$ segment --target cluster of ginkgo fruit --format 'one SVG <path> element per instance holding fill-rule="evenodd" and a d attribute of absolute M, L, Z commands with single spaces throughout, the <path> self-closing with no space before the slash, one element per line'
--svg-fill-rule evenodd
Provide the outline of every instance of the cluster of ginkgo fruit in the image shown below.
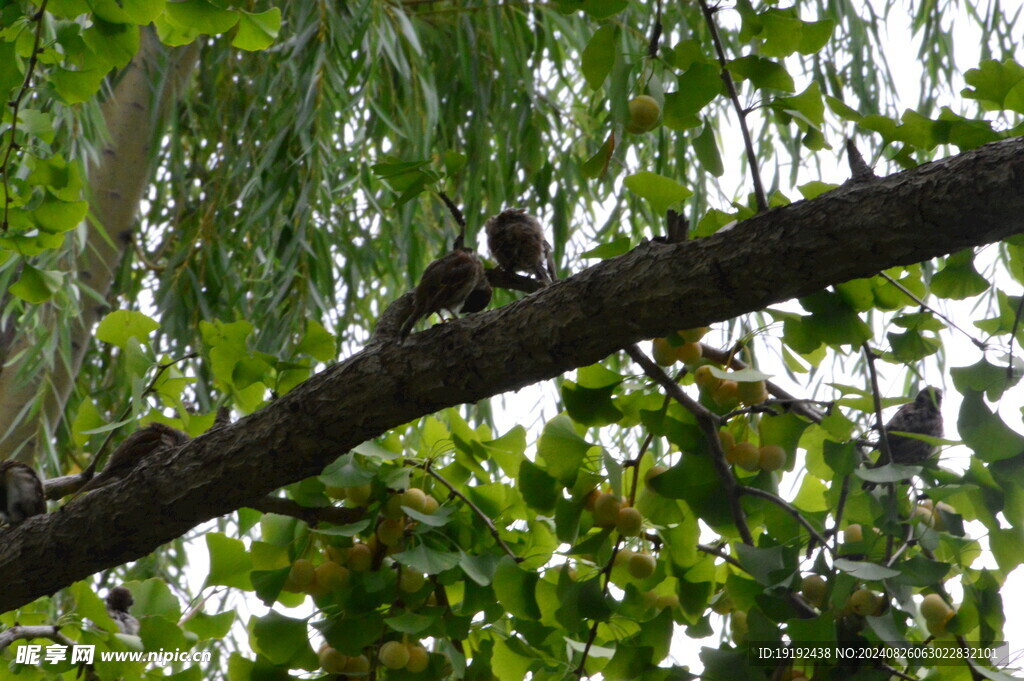
<path fill-rule="evenodd" d="M 407 533 L 417 522 L 407 516 L 406 509 L 429 516 L 440 508 L 437 499 L 418 488 L 410 488 L 403 491 L 392 493 L 381 506 L 374 533 L 365 541 L 354 541 L 350 547 L 326 545 L 323 554 L 297 558 L 292 563 L 283 587 L 284 591 L 307 594 L 319 599 L 348 588 L 353 573 L 374 572 L 383 569 L 393 569 L 396 573 L 397 591 L 406 607 L 420 599 L 427 606 L 438 605 L 435 592 L 424 593 L 428 578 L 423 574 L 386 558 L 403 549 Z M 380 664 L 389 669 L 420 673 L 428 668 L 431 654 L 417 641 L 403 639 L 383 641 L 375 652 Z M 325 672 L 355 677 L 366 676 L 371 669 L 369 649 L 360 655 L 348 656 L 325 642 L 317 652 L 321 667 Z M 373 487 L 368 483 L 349 487 L 327 487 L 325 491 L 332 499 L 347 500 L 349 507 L 365 507 L 372 501 Z"/>

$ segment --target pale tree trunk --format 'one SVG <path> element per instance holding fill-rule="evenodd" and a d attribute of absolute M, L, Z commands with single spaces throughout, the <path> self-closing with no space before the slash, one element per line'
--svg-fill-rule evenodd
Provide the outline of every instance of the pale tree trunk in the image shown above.
<path fill-rule="evenodd" d="M 77 278 L 84 286 L 106 301 L 120 260 L 131 244 L 139 205 L 151 175 L 153 155 L 151 147 L 196 62 L 199 50 L 197 45 L 171 51 L 160 43 L 151 29 L 142 30 L 140 50 L 121 74 L 110 97 L 101 107 L 109 138 L 102 147 L 99 161 L 89 167 L 90 207 L 102 229 L 90 223 L 87 240 L 77 267 Z M 53 324 L 69 323 L 70 347 L 66 357 L 54 357 L 51 371 L 26 378 L 21 376 L 25 356 L 0 369 L 0 424 L 18 423 L 10 432 L 0 430 L 0 461 L 14 457 L 24 461 L 34 461 L 43 442 L 51 442 L 91 341 L 94 326 L 108 308 L 84 292 L 80 317 L 63 322 L 58 311 L 50 307 L 41 314 Z M 17 357 L 32 340 L 10 329 L 0 335 L 0 357 Z M 43 407 L 26 419 L 22 412 L 41 397 Z"/>

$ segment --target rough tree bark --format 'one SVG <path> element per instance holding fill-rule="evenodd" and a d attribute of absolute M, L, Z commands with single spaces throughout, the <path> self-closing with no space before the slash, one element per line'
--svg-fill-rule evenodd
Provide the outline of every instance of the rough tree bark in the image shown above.
<path fill-rule="evenodd" d="M 89 168 L 90 207 L 103 229 L 91 227 L 77 267 L 78 280 L 105 300 L 108 295 L 119 261 L 132 240 L 132 233 L 141 198 L 151 175 L 151 144 L 186 78 L 193 70 L 199 52 L 198 45 L 178 49 L 170 57 L 151 29 L 143 30 L 140 50 L 121 74 L 111 96 L 100 107 L 110 137 L 102 147 L 100 161 Z M 26 462 L 36 461 L 36 436 L 50 442 L 82 364 L 95 324 L 107 309 L 84 294 L 81 313 L 69 330 L 70 348 L 68 362 L 58 361 L 47 377 L 39 373 L 27 379 L 21 376 L 24 358 L 0 369 L 0 425 L 22 422 L 7 435 L 0 429 L 0 461 L 14 456 Z M 11 347 L 0 347 L 0 357 L 15 356 L 36 339 L 11 334 Z M 42 386 L 46 390 L 41 417 L 20 419 L 20 412 L 34 401 Z M 41 312 L 51 325 L 59 323 L 60 312 L 52 307 Z"/>
<path fill-rule="evenodd" d="M 893 266 L 913 263 L 1024 232 L 1024 137 L 994 144 L 876 181 L 849 184 L 815 199 L 772 210 L 713 237 L 670 245 L 650 242 L 509 305 L 412 335 L 405 344 L 380 342 L 327 369 L 272 404 L 230 426 L 208 432 L 162 460 L 144 462 L 128 479 L 75 500 L 62 510 L 35 517 L 0 534 L 0 612 L 14 608 L 96 572 L 145 555 L 203 521 L 228 513 L 271 491 L 314 474 L 355 445 L 420 416 L 524 386 L 594 362 L 641 339 L 723 320 Z"/>

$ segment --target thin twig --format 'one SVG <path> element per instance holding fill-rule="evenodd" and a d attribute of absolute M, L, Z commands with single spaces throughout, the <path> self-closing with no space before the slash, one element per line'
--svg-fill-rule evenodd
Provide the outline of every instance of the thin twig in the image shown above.
<path fill-rule="evenodd" d="M 602 591 L 604 595 L 608 595 L 609 589 L 611 572 L 614 567 L 615 560 L 624 538 L 620 535 L 614 544 L 611 555 L 606 564 L 602 567 L 601 574 L 603 578 L 603 584 Z M 591 626 L 585 646 L 581 656 L 581 660 L 574 673 L 578 678 L 582 678 L 585 671 L 584 667 L 590 651 L 596 638 L 599 621 L 595 620 Z"/>
<path fill-rule="evenodd" d="M 11 136 L 0 169 L 0 173 L 3 177 L 4 202 L 3 211 L 3 218 L 0 224 L 4 233 L 8 231 L 9 207 L 13 200 L 10 195 L 9 176 L 9 165 L 12 154 L 18 146 L 16 139 L 20 106 L 23 99 L 28 92 L 41 49 L 40 46 L 44 22 L 43 23 L 44 14 L 48 0 L 42 0 L 39 9 L 32 19 L 37 22 L 32 51 L 22 85 L 14 99 L 10 103 L 12 114 L 12 119 L 10 131 Z"/>
<path fill-rule="evenodd" d="M 763 212 L 769 209 L 766 194 L 761 179 L 750 133 L 746 121 L 747 113 L 741 105 L 736 87 L 727 66 L 728 62 L 714 19 L 712 11 L 705 0 L 698 0 L 711 36 L 718 58 L 721 70 L 721 77 L 726 87 L 727 92 L 737 113 L 746 151 L 747 159 L 750 166 L 755 196 L 759 212 Z"/>
<path fill-rule="evenodd" d="M 698 543 L 696 546 L 697 550 L 717 557 L 739 569 L 746 572 L 746 570 L 739 561 L 718 547 Z"/>
<path fill-rule="evenodd" d="M 439 190 L 438 195 L 445 204 L 454 219 L 460 228 L 460 232 L 453 245 L 453 250 L 457 250 L 465 245 L 465 238 L 467 226 L 464 215 L 457 205 L 449 198 L 445 192 Z"/>
<path fill-rule="evenodd" d="M 361 508 L 348 508 L 335 506 L 311 507 L 304 506 L 290 499 L 280 497 L 264 496 L 246 503 L 246 507 L 263 512 L 296 518 L 305 522 L 312 527 L 322 522 L 326 522 L 338 525 L 345 525 L 361 519 L 365 514 L 365 510 Z"/>
<path fill-rule="evenodd" d="M 778 496 L 768 491 L 757 488 L 746 486 L 737 486 L 737 494 L 752 496 L 764 499 L 780 507 L 792 516 L 807 529 L 813 539 L 823 546 L 832 554 L 832 549 L 817 528 L 814 527 L 803 515 L 799 510 Z"/>
<path fill-rule="evenodd" d="M 1006 378 L 1009 380 L 1014 377 L 1014 370 L 1013 366 L 1014 354 L 1014 342 L 1021 318 L 1024 311 L 1024 295 L 1022 295 L 1017 306 L 1010 336 Z"/>
<path fill-rule="evenodd" d="M 754 546 L 754 542 L 737 494 L 737 483 L 727 461 L 718 436 L 719 418 L 702 405 L 691 398 L 652 360 L 635 345 L 631 344 L 624 349 L 628 355 L 639 364 L 647 375 L 665 388 L 667 393 L 695 416 L 698 425 L 704 433 L 712 452 L 712 459 L 723 485 L 725 493 L 729 501 L 734 521 L 744 543 Z"/>
<path fill-rule="evenodd" d="M 873 406 L 876 419 L 876 426 L 879 433 L 879 448 L 881 452 L 879 464 L 886 465 L 892 462 L 891 451 L 884 421 L 882 415 L 882 406 L 878 379 L 874 361 L 877 356 L 865 341 L 861 346 L 864 352 L 872 388 Z"/>
<path fill-rule="evenodd" d="M 810 407 L 813 401 L 797 398 L 777 385 L 770 381 L 766 381 L 766 387 L 769 393 L 780 402 L 788 403 L 792 412 L 820 424 L 825 415 Z M 747 364 L 738 358 L 731 352 L 726 351 L 701 343 L 702 356 L 714 362 L 725 365 L 734 370 L 741 370 L 747 368 Z"/>
<path fill-rule="evenodd" d="M 862 345 L 871 382 L 873 402 L 877 426 L 880 435 L 879 444 L 881 451 L 879 462 L 883 465 L 893 463 L 891 449 L 882 415 L 881 396 L 876 368 L 874 362 L 877 356 L 865 341 Z M 895 483 L 890 482 L 886 483 L 888 511 L 892 517 L 896 515 Z M 885 556 L 887 561 L 891 556 L 894 544 L 893 536 L 886 534 L 886 551 Z"/>
<path fill-rule="evenodd" d="M 907 681 L 918 681 L 917 677 L 911 676 L 885 663 L 878 663 L 878 667 L 890 674 L 898 677 Z"/>
<path fill-rule="evenodd" d="M 462 500 L 468 507 L 472 509 L 485 524 L 491 534 L 499 545 L 506 553 L 510 557 L 516 562 L 521 562 L 525 559 L 517 556 L 505 542 L 501 538 L 496 527 L 491 519 L 475 504 L 441 475 L 433 469 L 429 460 L 423 466 L 425 471 L 444 485 L 452 495 Z"/>
<path fill-rule="evenodd" d="M 653 59 L 657 57 L 659 46 L 659 41 L 663 30 L 662 19 L 662 0 L 657 0 L 656 5 L 656 15 L 650 39 L 648 43 L 648 48 L 647 52 L 648 58 Z"/>
<path fill-rule="evenodd" d="M 79 475 L 87 482 L 94 474 L 97 466 L 104 457 L 107 448 L 113 436 L 123 425 L 109 430 L 104 440 L 90 464 Z M 162 364 L 157 365 L 157 371 L 141 394 L 142 399 L 152 392 L 161 375 L 168 369 L 180 362 L 197 357 L 198 353 L 192 352 Z M 130 403 L 122 412 L 117 421 L 124 421 L 132 411 L 132 407 Z"/>
<path fill-rule="evenodd" d="M 942 319 L 947 324 L 952 328 L 959 331 L 969 339 L 975 346 L 984 351 L 988 347 L 987 343 L 976 338 L 955 323 L 955 322 L 945 315 L 931 307 L 915 294 L 885 272 L 881 272 L 880 276 L 914 301 L 917 305 Z M 1018 308 L 1018 318 L 1020 313 L 1020 308 Z"/>

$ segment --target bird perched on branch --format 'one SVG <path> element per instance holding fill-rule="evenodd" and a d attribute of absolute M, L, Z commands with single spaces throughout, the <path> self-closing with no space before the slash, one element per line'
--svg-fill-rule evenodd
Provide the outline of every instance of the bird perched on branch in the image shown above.
<path fill-rule="evenodd" d="M 414 293 L 414 307 L 399 331 L 399 338 L 405 339 L 416 322 L 432 313 L 439 313 L 446 309 L 454 316 L 460 311 L 477 311 L 483 308 L 490 299 L 490 289 L 481 260 L 471 249 L 463 247 L 460 238 L 452 251 L 430 263 L 424 271 Z M 472 309 L 463 308 L 472 293 L 474 297 Z"/>
<path fill-rule="evenodd" d="M 942 396 L 941 390 L 929 386 L 920 391 L 913 402 L 903 405 L 886 425 L 885 430 L 891 456 L 891 463 L 906 465 L 922 464 L 933 454 L 933 445 L 921 440 L 896 434 L 902 432 L 941 438 L 943 431 L 943 422 L 940 409 Z M 869 490 L 876 488 L 876 483 L 865 481 L 862 485 L 862 489 Z M 885 464 L 884 457 L 880 458 L 868 468 L 877 468 Z"/>
<path fill-rule="evenodd" d="M 9 460 L 0 462 L 0 520 L 12 525 L 20 523 L 29 517 L 45 513 L 46 509 L 44 490 L 39 477 L 33 468 L 23 463 Z"/>
<path fill-rule="evenodd" d="M 541 224 L 536 217 L 526 213 L 524 209 L 510 208 L 488 219 L 485 224 L 489 250 L 502 269 L 510 273 L 525 271 L 534 275 L 545 284 L 549 284 L 557 279 L 551 246 L 545 239 Z"/>
<path fill-rule="evenodd" d="M 940 438 L 943 434 L 943 422 L 940 409 L 942 397 L 941 389 L 929 386 L 920 391 L 913 402 L 903 405 L 886 425 L 887 438 L 893 463 L 902 464 L 919 464 L 927 460 L 934 451 L 933 445 L 924 441 L 896 434 L 900 432 L 910 433 Z"/>
<path fill-rule="evenodd" d="M 179 447 L 188 442 L 189 438 L 187 434 L 163 423 L 153 422 L 129 435 L 113 452 L 105 468 L 88 482 L 78 491 L 77 496 L 85 492 L 108 484 L 126 476 L 145 458 L 155 453 Z"/>
<path fill-rule="evenodd" d="M 124 585 L 111 588 L 106 598 L 106 609 L 109 616 L 113 619 L 121 633 L 131 635 L 138 635 L 140 627 L 139 620 L 129 613 L 129 608 L 135 603 L 130 591 Z"/>

